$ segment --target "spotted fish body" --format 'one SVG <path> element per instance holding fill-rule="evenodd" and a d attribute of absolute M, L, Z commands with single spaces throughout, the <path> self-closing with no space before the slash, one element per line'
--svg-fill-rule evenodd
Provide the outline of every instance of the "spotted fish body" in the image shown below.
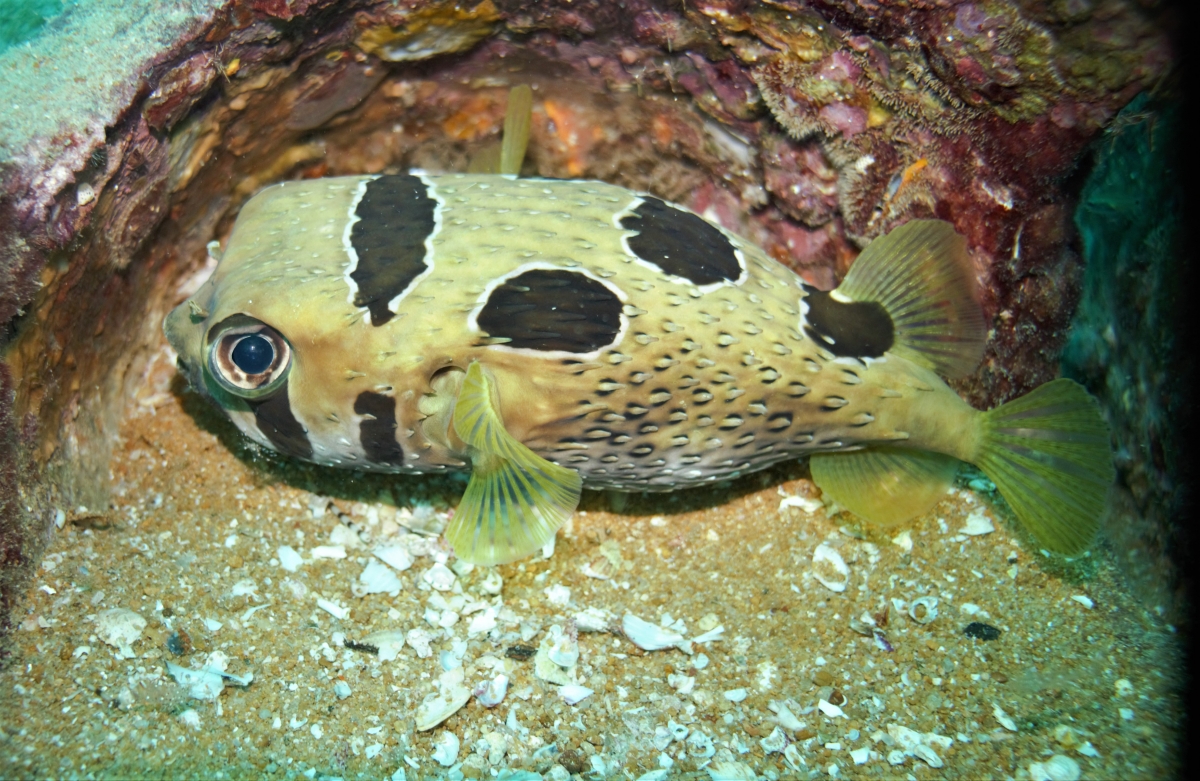
<path fill-rule="evenodd" d="M 475 559 L 488 563 L 522 555 L 545 540 L 577 500 L 578 486 L 624 490 L 670 490 L 731 477 L 799 456 L 869 449 L 884 461 L 814 460 L 814 475 L 852 509 L 860 477 L 873 482 L 865 515 L 928 483 L 917 510 L 937 499 L 959 459 L 983 464 L 999 423 L 970 408 L 937 375 L 971 367 L 982 345 L 983 324 L 972 300 L 965 244 L 944 222 L 911 223 L 888 237 L 860 281 L 830 293 L 817 291 L 758 248 L 678 206 L 610 184 L 478 174 L 406 174 L 290 182 L 268 188 L 245 204 L 217 270 L 202 288 L 167 319 L 166 330 L 193 385 L 213 398 L 251 439 L 289 455 L 332 466 L 403 474 L 524 463 L 471 501 L 475 540 L 523 512 L 541 517 L 543 531 Z M 892 280 L 883 254 L 894 253 L 908 277 Z M 538 499 L 542 487 L 567 485 L 558 500 Z M 468 385 L 478 416 L 465 411 Z M 925 294 L 945 294 L 929 306 Z"/>
<path fill-rule="evenodd" d="M 805 299 L 819 294 L 761 250 L 684 210 L 616 186 L 593 182 L 517 179 L 491 175 L 412 175 L 338 178 L 277 185 L 248 203 L 217 272 L 196 297 L 215 323 L 247 313 L 285 334 L 295 352 L 285 394 L 232 415 L 242 430 L 262 444 L 322 464 L 395 472 L 424 472 L 468 466 L 446 436 L 431 379 L 480 360 L 494 376 L 506 429 L 540 456 L 579 471 L 586 487 L 667 490 L 726 477 L 811 452 L 843 449 L 866 442 L 905 441 L 934 450 L 939 429 L 921 430 L 922 397 L 970 415 L 972 411 L 928 369 L 892 357 L 839 356 L 808 335 Z M 676 256 L 699 228 L 711 244 L 694 249 L 708 264 Z M 636 242 L 646 217 L 656 221 L 661 246 Z M 419 216 L 355 231 L 363 222 L 406 210 Z"/>

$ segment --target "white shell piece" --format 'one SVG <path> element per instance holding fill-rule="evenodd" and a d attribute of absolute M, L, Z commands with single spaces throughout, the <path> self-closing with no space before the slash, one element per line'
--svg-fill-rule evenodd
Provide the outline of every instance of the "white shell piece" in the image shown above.
<path fill-rule="evenodd" d="M 577 639 L 570 634 L 565 632 L 561 626 L 555 625 L 550 628 L 549 635 L 552 641 L 547 653 L 550 660 L 559 667 L 571 668 L 578 662 L 580 653 Z"/>
<path fill-rule="evenodd" d="M 118 649 L 118 655 L 123 658 L 135 658 L 136 654 L 132 651 L 132 644 L 140 639 L 147 624 L 146 620 L 138 614 L 125 608 L 117 608 L 101 611 L 95 618 L 96 635 L 105 643 Z"/>
<path fill-rule="evenodd" d="M 1073 781 L 1079 781 L 1081 774 L 1081 769 L 1078 763 L 1070 757 L 1060 754 L 1056 754 L 1044 762 L 1031 764 L 1029 770 L 1032 781 Z"/>
<path fill-rule="evenodd" d="M 973 536 L 977 536 L 989 534 L 995 531 L 993 521 L 980 509 L 976 509 L 965 519 L 965 525 L 958 531 L 962 534 Z"/>
<path fill-rule="evenodd" d="M 838 706 L 834 705 L 823 699 L 818 702 L 818 709 L 825 715 L 830 718 L 842 717 L 846 717 L 842 709 Z"/>
<path fill-rule="evenodd" d="M 468 637 L 474 637 L 489 632 L 497 626 L 497 620 L 498 610 L 494 607 L 490 606 L 482 612 L 476 614 L 471 620 L 468 625 Z"/>
<path fill-rule="evenodd" d="M 303 558 L 295 549 L 290 546 L 285 545 L 278 547 L 276 554 L 280 564 L 280 567 L 289 572 L 296 572 L 303 563 Z"/>
<path fill-rule="evenodd" d="M 564 607 L 569 604 L 571 597 L 571 592 L 570 588 L 557 584 L 543 589 L 548 601 L 554 605 Z"/>
<path fill-rule="evenodd" d="M 926 744 L 920 744 L 913 750 L 913 755 L 920 759 L 933 768 L 942 768 L 943 762 L 934 750 Z"/>
<path fill-rule="evenodd" d="M 710 737 L 704 733 L 694 729 L 688 736 L 686 740 L 687 752 L 690 757 L 697 757 L 707 759 L 711 757 L 717 752 Z"/>
<path fill-rule="evenodd" d="M 189 708 L 179 714 L 178 718 L 181 723 L 185 726 L 192 729 L 199 729 L 201 725 L 201 720 L 198 712 L 194 709 Z"/>
<path fill-rule="evenodd" d="M 670 674 L 667 679 L 668 685 L 682 695 L 691 693 L 695 687 L 695 677 L 679 674 Z"/>
<path fill-rule="evenodd" d="M 404 637 L 408 645 L 413 648 L 419 658 L 429 658 L 432 654 L 431 644 L 432 636 L 424 629 L 417 628 L 408 631 Z"/>
<path fill-rule="evenodd" d="M 744 688 L 735 688 L 737 689 L 728 690 L 723 693 L 724 698 L 732 702 L 736 703 L 744 701 L 748 695 L 748 691 Z"/>
<path fill-rule="evenodd" d="M 189 696 L 195 699 L 204 700 L 214 700 L 220 695 L 224 688 L 224 678 L 219 671 L 207 668 L 196 670 L 185 668 L 168 661 L 166 664 L 168 672 L 178 684 L 188 688 Z"/>
<path fill-rule="evenodd" d="M 993 710 L 993 714 L 997 721 L 1007 730 L 1013 732 L 1017 732 L 1017 727 L 1014 720 L 997 704 L 994 704 Z"/>
<path fill-rule="evenodd" d="M 691 642 L 697 644 L 702 644 L 724 639 L 723 636 L 725 631 L 723 626 L 718 626 L 693 638 Z"/>
<path fill-rule="evenodd" d="M 578 644 L 565 635 L 560 625 L 553 625 L 541 641 L 534 661 L 536 677 L 561 686 L 576 682 L 574 667 L 578 660 Z M 556 659 L 571 663 L 561 664 Z"/>
<path fill-rule="evenodd" d="M 344 546 L 338 545 L 330 546 L 317 546 L 311 549 L 311 554 L 314 559 L 320 558 L 339 559 L 343 559 L 347 556 Z"/>
<path fill-rule="evenodd" d="M 850 571 L 840 553 L 835 549 L 826 544 L 822 543 L 815 548 L 812 559 L 812 572 L 814 577 L 827 588 L 836 592 L 844 592 L 849 580 Z"/>
<path fill-rule="evenodd" d="M 796 717 L 789 706 L 794 704 L 787 701 L 771 701 L 767 707 L 776 714 L 776 718 L 779 724 L 786 729 L 794 731 L 798 731 L 805 728 L 805 724 Z"/>
<path fill-rule="evenodd" d="M 764 738 L 759 741 L 763 749 L 767 754 L 774 753 L 781 753 L 787 746 L 788 740 L 782 729 L 776 726 L 768 737 Z"/>
<path fill-rule="evenodd" d="M 391 661 L 397 658 L 405 642 L 405 636 L 402 630 L 381 630 L 372 633 L 363 638 L 363 642 L 378 648 L 378 657 L 380 661 Z"/>
<path fill-rule="evenodd" d="M 509 680 L 508 676 L 502 673 L 497 675 L 492 679 L 483 683 L 475 689 L 474 694 L 477 700 L 486 707 L 494 707 L 502 702 L 507 692 Z"/>
<path fill-rule="evenodd" d="M 437 591 L 443 592 L 448 591 L 453 587 L 456 577 L 452 570 L 443 564 L 438 563 L 421 574 L 422 581 L 426 583 Z"/>
<path fill-rule="evenodd" d="M 593 694 L 593 690 L 584 686 L 576 684 L 567 684 L 559 687 L 559 695 L 568 705 L 574 705 Z"/>
<path fill-rule="evenodd" d="M 317 606 L 339 619 L 345 619 L 349 614 L 349 610 L 326 599 L 318 597 Z"/>
<path fill-rule="evenodd" d="M 853 750 L 849 752 L 853 761 L 857 765 L 865 764 L 870 759 L 870 749 L 866 747 L 861 747 L 861 748 Z"/>
<path fill-rule="evenodd" d="M 736 761 L 723 761 L 711 764 L 706 769 L 712 781 L 754 781 L 757 777 L 751 768 Z"/>
<path fill-rule="evenodd" d="M 778 510 L 781 512 L 786 508 L 791 507 L 796 507 L 811 515 L 824 506 L 822 500 L 796 495 L 784 495 L 779 504 Z"/>
<path fill-rule="evenodd" d="M 578 632 L 600 632 L 607 631 L 614 618 L 612 614 L 607 611 L 594 607 L 575 614 L 574 618 Z"/>
<path fill-rule="evenodd" d="M 393 596 L 398 595 L 402 587 L 402 583 L 394 571 L 382 563 L 370 560 L 359 577 L 359 583 L 353 587 L 354 594 L 361 597 L 370 594 L 387 593 Z"/>
<path fill-rule="evenodd" d="M 622 620 L 622 628 L 626 637 L 638 647 L 648 651 L 659 650 L 672 647 L 682 647 L 685 641 L 683 636 L 665 629 L 626 612 Z"/>
<path fill-rule="evenodd" d="M 460 747 L 460 740 L 454 732 L 444 731 L 439 733 L 434 742 L 435 748 L 431 758 L 443 767 L 450 767 L 456 762 Z"/>
<path fill-rule="evenodd" d="M 913 548 L 913 542 L 911 532 L 907 530 L 892 538 L 892 542 L 906 552 L 911 552 Z"/>
<path fill-rule="evenodd" d="M 1076 602 L 1089 610 L 1094 608 L 1095 604 L 1092 599 L 1085 595 L 1074 595 L 1069 598 Z"/>
<path fill-rule="evenodd" d="M 938 612 L 937 607 L 940 599 L 933 597 L 922 597 L 912 601 L 908 607 L 908 615 L 916 622 L 922 624 L 929 624 L 937 618 Z"/>
<path fill-rule="evenodd" d="M 405 546 L 394 544 L 388 544 L 375 547 L 372 552 L 375 557 L 394 569 L 401 572 L 410 568 L 415 560 L 411 552 Z"/>
<path fill-rule="evenodd" d="M 501 575 L 494 569 L 488 569 L 479 584 L 479 588 L 483 593 L 495 596 L 501 593 L 503 585 L 503 580 Z"/>
<path fill-rule="evenodd" d="M 334 686 L 334 691 L 339 700 L 343 700 L 351 696 L 352 692 L 351 687 L 344 681 L 337 681 Z"/>
<path fill-rule="evenodd" d="M 906 761 L 907 755 L 903 751 L 896 749 L 889 752 L 886 758 L 889 763 L 894 766 L 901 765 Z"/>
<path fill-rule="evenodd" d="M 465 705 L 470 698 L 471 692 L 468 688 L 459 684 L 444 686 L 441 694 L 429 694 L 417 709 L 415 716 L 415 727 L 417 731 L 427 731 L 439 725 Z"/>

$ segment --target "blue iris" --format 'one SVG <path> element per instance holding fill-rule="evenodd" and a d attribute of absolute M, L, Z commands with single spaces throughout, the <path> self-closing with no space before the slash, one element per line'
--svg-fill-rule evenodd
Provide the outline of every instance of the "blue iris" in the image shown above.
<path fill-rule="evenodd" d="M 239 341 L 232 351 L 231 357 L 234 364 L 242 371 L 250 375 L 259 374 L 267 370 L 274 363 L 275 353 L 274 348 L 269 340 L 260 335 L 249 335 Z"/>

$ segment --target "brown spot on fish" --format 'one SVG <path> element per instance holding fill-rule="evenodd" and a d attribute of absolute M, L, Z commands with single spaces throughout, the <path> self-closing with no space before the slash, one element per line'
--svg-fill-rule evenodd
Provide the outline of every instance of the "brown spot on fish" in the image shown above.
<path fill-rule="evenodd" d="M 671 275 L 701 286 L 722 282 L 735 282 L 742 277 L 744 270 L 739 254 L 725 234 L 708 222 L 696 215 L 670 205 L 656 198 L 643 195 L 641 204 L 619 221 L 623 228 L 639 232 L 627 239 L 628 247 L 637 257 Z"/>
<path fill-rule="evenodd" d="M 408 290 L 431 266 L 426 254 L 426 239 L 435 231 L 437 202 L 420 178 L 411 174 L 381 176 L 367 183 L 354 212 L 358 220 L 351 229 L 350 244 L 358 258 L 349 276 L 356 285 L 354 304 L 369 309 L 371 325 L 381 326 L 395 316 L 388 304 Z"/>

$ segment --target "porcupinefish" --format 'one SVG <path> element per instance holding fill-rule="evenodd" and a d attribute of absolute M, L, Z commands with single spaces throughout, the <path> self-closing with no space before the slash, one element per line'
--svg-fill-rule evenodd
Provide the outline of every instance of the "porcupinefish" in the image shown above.
<path fill-rule="evenodd" d="M 461 559 L 485 565 L 512 561 L 543 547 L 578 504 L 581 488 L 664 492 L 729 478 L 806 455 L 815 481 L 838 504 L 869 521 L 891 525 L 925 512 L 944 495 L 961 460 L 980 467 L 1043 546 L 1059 552 L 1080 552 L 1094 537 L 1113 475 L 1107 430 L 1095 401 L 1072 380 L 1058 379 L 989 412 L 975 411 L 942 380 L 974 370 L 986 337 L 966 242 L 946 221 L 913 220 L 868 244 L 835 291 L 820 291 L 746 241 L 677 204 L 602 182 L 516 178 L 525 139 L 505 137 L 499 173 L 362 175 L 287 182 L 266 188 L 245 203 L 212 278 L 168 316 L 164 328 L 190 384 L 217 404 L 248 437 L 286 455 L 330 466 L 405 474 L 470 469 L 470 480 L 445 535 Z"/>

